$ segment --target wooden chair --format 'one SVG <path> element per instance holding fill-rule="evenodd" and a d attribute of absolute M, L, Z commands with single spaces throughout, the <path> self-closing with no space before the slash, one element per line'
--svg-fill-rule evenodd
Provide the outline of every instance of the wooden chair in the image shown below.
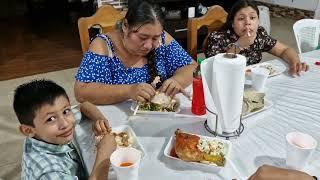
<path fill-rule="evenodd" d="M 210 7 L 209 6 L 207 13 L 203 16 L 196 18 L 190 18 L 188 21 L 187 43 L 188 54 L 189 53 L 196 61 L 197 57 L 197 34 L 199 29 L 204 26 L 208 28 L 208 34 L 213 31 L 219 30 L 222 27 L 226 21 L 227 17 L 227 13 L 221 6 L 215 5 Z M 206 41 L 207 37 L 205 40 Z"/>
<path fill-rule="evenodd" d="M 100 25 L 102 29 L 102 33 L 104 33 L 109 32 L 114 30 L 117 22 L 118 21 L 124 18 L 125 14 L 120 11 L 116 10 L 113 6 L 108 5 L 100 7 L 95 14 L 89 17 L 83 17 L 78 20 L 78 26 L 81 44 L 83 54 L 84 53 L 88 50 L 89 46 L 90 37 L 89 36 L 89 32 L 88 30 L 94 25 Z"/>

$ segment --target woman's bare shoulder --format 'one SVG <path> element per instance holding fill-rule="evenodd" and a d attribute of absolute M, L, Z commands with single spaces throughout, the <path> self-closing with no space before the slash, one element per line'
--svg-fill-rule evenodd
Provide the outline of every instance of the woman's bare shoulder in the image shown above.
<path fill-rule="evenodd" d="M 165 45 L 168 46 L 174 39 L 170 34 L 165 31 L 164 30 L 165 36 Z"/>
<path fill-rule="evenodd" d="M 96 38 L 92 41 L 90 45 L 89 50 L 90 51 L 97 54 L 102 55 L 108 55 L 109 52 L 108 51 L 107 43 L 103 38 L 99 37 Z"/>

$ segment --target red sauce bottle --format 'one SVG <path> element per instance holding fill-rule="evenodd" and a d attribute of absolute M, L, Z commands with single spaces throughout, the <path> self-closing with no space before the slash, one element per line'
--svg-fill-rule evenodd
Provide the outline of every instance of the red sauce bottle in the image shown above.
<path fill-rule="evenodd" d="M 196 70 L 194 71 L 193 76 L 193 93 L 191 110 L 193 114 L 198 115 L 202 115 L 206 114 L 206 110 L 204 97 L 204 93 L 202 81 L 200 67 L 201 62 L 205 59 L 198 59 L 199 64 Z"/>

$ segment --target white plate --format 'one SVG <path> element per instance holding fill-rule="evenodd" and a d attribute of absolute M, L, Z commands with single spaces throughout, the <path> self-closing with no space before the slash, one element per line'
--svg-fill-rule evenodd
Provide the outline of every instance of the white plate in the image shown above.
<path fill-rule="evenodd" d="M 142 153 L 143 158 L 146 154 L 146 152 L 141 144 L 138 140 L 136 135 L 130 126 L 126 125 L 122 125 L 120 126 L 114 127 L 112 128 L 112 132 L 118 133 L 123 132 L 127 132 L 129 136 L 131 136 L 133 140 L 133 142 L 132 147 L 137 149 L 141 151 Z"/>
<path fill-rule="evenodd" d="M 284 66 L 276 66 L 270 63 L 264 62 L 262 63 L 251 65 L 246 67 L 246 71 L 249 69 L 256 67 L 271 66 L 275 71 L 271 74 L 268 76 L 271 77 L 276 76 L 281 74 L 282 73 L 286 70 L 286 67 Z M 248 73 L 246 72 L 246 80 L 250 80 L 251 82 L 251 77 L 250 72 Z"/>
<path fill-rule="evenodd" d="M 152 111 L 143 111 L 139 110 L 138 109 L 137 114 L 154 115 L 173 115 L 180 112 L 180 100 L 176 98 L 175 99 L 177 103 L 177 105 L 175 109 L 174 108 L 174 112 L 168 112 Z M 138 102 L 133 101 L 131 106 L 130 108 L 133 113 L 138 104 L 136 103 Z"/>
<path fill-rule="evenodd" d="M 226 147 L 226 151 L 225 160 L 226 161 L 224 166 L 218 166 L 211 164 L 206 164 L 198 162 L 190 162 L 184 161 L 178 158 L 174 157 L 171 156 L 170 153 L 175 144 L 175 135 L 171 136 L 171 137 L 164 151 L 164 155 L 170 159 L 172 159 L 174 163 L 178 163 L 179 167 L 181 167 L 187 169 L 196 169 L 202 171 L 208 172 L 210 173 L 214 172 L 218 172 L 223 168 L 225 167 L 228 162 L 232 145 L 230 141 L 225 140 L 213 137 L 203 136 L 195 134 L 192 134 L 197 136 L 201 137 L 200 138 L 213 140 L 217 140 L 221 142 L 223 142 Z"/>
<path fill-rule="evenodd" d="M 273 106 L 273 103 L 270 101 L 266 99 L 264 101 L 264 107 L 261 109 L 250 113 L 246 115 L 242 116 L 242 119 L 244 119 L 255 114 L 260 113 L 260 112 L 268 109 Z"/>

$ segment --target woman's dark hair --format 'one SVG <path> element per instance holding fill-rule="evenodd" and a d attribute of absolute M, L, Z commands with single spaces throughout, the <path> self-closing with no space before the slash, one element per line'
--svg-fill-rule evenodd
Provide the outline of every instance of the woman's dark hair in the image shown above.
<path fill-rule="evenodd" d="M 63 88 L 52 81 L 43 79 L 41 80 L 34 80 L 30 82 L 21 85 L 15 90 L 13 106 L 17 117 L 20 123 L 27 125 L 34 126 L 33 119 L 34 121 L 36 111 L 40 109 L 44 105 L 49 104 L 51 105 L 55 103 L 55 99 L 62 96 L 69 100 L 65 90 Z"/>
<path fill-rule="evenodd" d="M 243 8 L 249 7 L 253 8 L 256 12 L 259 18 L 259 10 L 255 3 L 253 1 L 249 0 L 238 0 L 232 7 L 230 12 L 228 13 L 227 20 L 224 26 L 224 29 L 233 29 L 232 26 L 234 19 L 235 16 L 237 12 Z"/>
<path fill-rule="evenodd" d="M 159 22 L 163 27 L 164 21 L 164 15 L 160 7 L 155 3 L 150 2 L 152 1 L 142 0 L 129 0 L 128 3 L 128 10 L 126 14 L 125 19 L 126 19 L 128 28 L 133 30 L 133 32 L 138 31 L 138 29 L 142 26 L 146 24 L 153 24 L 157 22 Z M 149 81 L 152 82 L 155 77 L 159 75 L 155 66 L 155 51 L 154 49 L 149 52 L 147 56 L 148 64 L 148 69 L 150 77 Z"/>

